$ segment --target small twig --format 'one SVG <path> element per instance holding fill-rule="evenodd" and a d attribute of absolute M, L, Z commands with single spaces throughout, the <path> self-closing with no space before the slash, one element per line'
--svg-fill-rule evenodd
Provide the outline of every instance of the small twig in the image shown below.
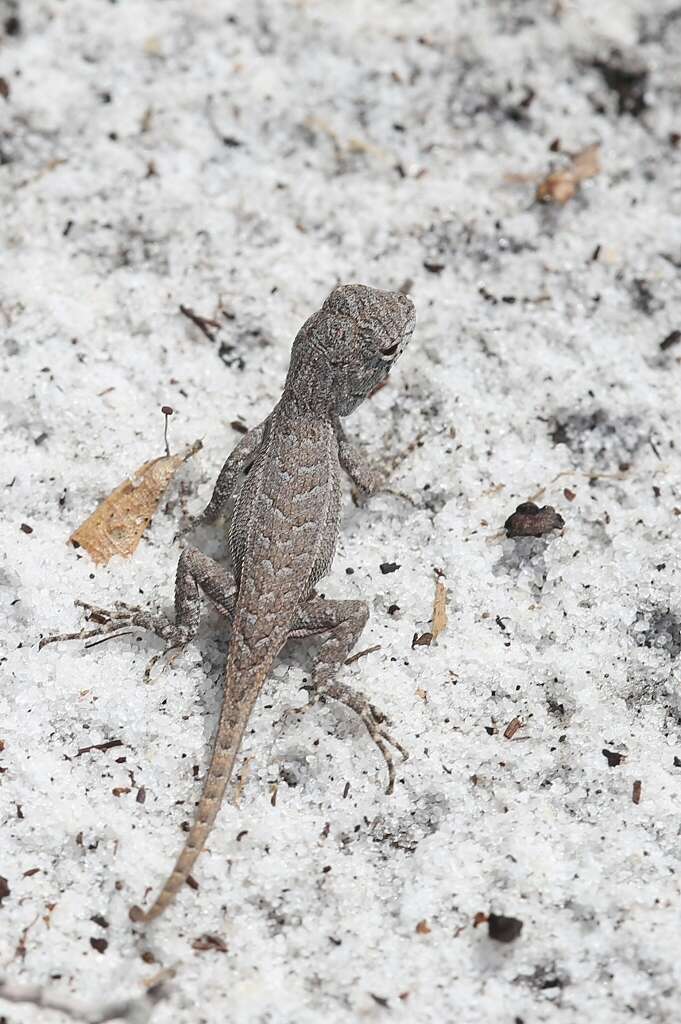
<path fill-rule="evenodd" d="M 347 658 L 344 663 L 346 666 L 351 664 L 364 657 L 381 649 L 381 645 L 378 644 L 367 649 L 361 651 Z"/>
<path fill-rule="evenodd" d="M 608 473 L 593 471 L 588 471 L 577 469 L 571 469 L 558 472 L 551 481 L 551 485 L 563 476 L 582 476 L 589 480 L 606 479 L 611 479 L 621 481 L 626 479 L 628 474 L 627 471 L 620 471 L 616 473 Z M 545 494 L 548 485 L 543 485 L 535 494 L 530 497 L 529 501 L 535 502 Z"/>
<path fill-rule="evenodd" d="M 180 303 L 179 311 L 194 324 L 204 335 L 210 342 L 214 341 L 214 335 L 209 328 L 213 328 L 215 332 L 221 329 L 221 324 L 217 321 L 196 314 L 192 309 Z"/>
<path fill-rule="evenodd" d="M 76 756 L 80 756 L 85 753 L 95 750 L 100 751 L 107 751 L 107 750 L 123 746 L 123 741 L 119 739 L 115 739 L 96 744 L 92 744 L 78 750 Z"/>

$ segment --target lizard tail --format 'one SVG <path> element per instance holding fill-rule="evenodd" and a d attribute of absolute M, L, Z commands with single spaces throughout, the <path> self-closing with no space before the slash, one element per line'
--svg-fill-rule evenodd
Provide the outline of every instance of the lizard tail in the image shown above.
<path fill-rule="evenodd" d="M 150 909 L 145 912 L 137 906 L 131 908 L 130 917 L 135 922 L 149 922 L 160 915 L 173 900 L 190 875 L 193 866 L 202 850 L 220 808 L 252 709 L 281 645 L 274 643 L 270 649 L 271 654 L 254 666 L 238 672 L 228 671 L 223 705 L 211 759 L 193 823 L 183 848 L 170 875 Z"/>

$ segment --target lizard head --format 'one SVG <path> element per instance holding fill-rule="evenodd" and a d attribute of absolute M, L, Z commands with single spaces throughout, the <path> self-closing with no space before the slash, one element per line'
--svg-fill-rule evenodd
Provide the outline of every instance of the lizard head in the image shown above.
<path fill-rule="evenodd" d="M 415 310 L 411 300 L 400 292 L 391 292 L 357 284 L 338 286 L 330 293 L 317 316 L 320 330 L 315 331 L 315 340 L 328 367 L 331 386 L 330 395 L 334 409 L 341 416 L 348 415 L 386 378 L 392 366 L 406 346 L 413 332 L 415 323 Z"/>

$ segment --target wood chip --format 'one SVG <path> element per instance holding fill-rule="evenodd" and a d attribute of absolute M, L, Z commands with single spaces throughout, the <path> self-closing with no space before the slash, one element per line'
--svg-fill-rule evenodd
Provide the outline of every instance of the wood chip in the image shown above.
<path fill-rule="evenodd" d="M 116 488 L 99 506 L 95 511 L 70 537 L 70 542 L 76 546 L 84 548 L 97 564 L 106 564 L 115 554 L 127 558 L 134 553 L 144 532 L 153 518 L 165 490 L 181 465 L 201 449 L 202 443 L 198 440 L 185 453 L 161 457 L 145 463 L 128 479 Z"/>
<path fill-rule="evenodd" d="M 503 734 L 506 739 L 512 739 L 515 734 L 522 728 L 523 723 L 520 718 L 515 717 L 506 727 Z"/>
<path fill-rule="evenodd" d="M 541 537 L 553 531 L 562 529 L 565 525 L 563 518 L 552 506 L 544 506 L 540 508 L 532 501 L 519 504 L 514 513 L 508 517 L 504 524 L 507 537 L 512 538 L 531 536 L 536 537 Z"/>
<path fill-rule="evenodd" d="M 225 941 L 220 936 L 206 933 L 195 939 L 192 943 L 192 948 L 197 951 L 203 952 L 212 950 L 224 953 L 228 953 L 228 947 Z"/>
<path fill-rule="evenodd" d="M 640 780 L 636 780 L 633 784 L 632 791 L 632 800 L 634 804 L 639 805 L 641 798 L 642 784 Z"/>
<path fill-rule="evenodd" d="M 436 640 L 441 633 L 446 629 L 448 621 L 446 606 L 447 596 L 448 591 L 442 580 L 438 578 L 436 582 L 433 610 L 431 631 L 433 640 Z"/>

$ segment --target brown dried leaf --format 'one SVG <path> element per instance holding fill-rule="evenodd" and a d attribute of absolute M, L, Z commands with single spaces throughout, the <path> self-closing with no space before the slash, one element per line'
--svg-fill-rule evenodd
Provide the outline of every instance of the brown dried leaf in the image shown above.
<path fill-rule="evenodd" d="M 436 640 L 446 627 L 448 622 L 446 607 L 447 593 L 447 589 L 441 579 L 437 579 L 436 584 L 431 630 L 433 640 Z"/>
<path fill-rule="evenodd" d="M 185 453 L 161 457 L 145 463 L 128 479 L 116 488 L 99 506 L 95 511 L 70 537 L 70 542 L 85 549 L 97 564 L 106 564 L 112 556 L 130 557 L 134 552 L 145 530 L 149 524 L 169 483 L 181 465 L 202 448 L 201 442 L 197 441 Z"/>
<path fill-rule="evenodd" d="M 537 188 L 536 195 L 537 200 L 541 202 L 555 202 L 562 205 L 569 201 L 575 195 L 578 185 L 583 181 L 600 173 L 601 169 L 599 158 L 599 144 L 594 144 L 573 155 L 569 166 L 551 173 L 540 182 Z"/>
<path fill-rule="evenodd" d="M 422 935 L 429 934 L 432 930 L 427 921 L 424 919 L 417 923 L 415 929 L 416 933 Z"/>

